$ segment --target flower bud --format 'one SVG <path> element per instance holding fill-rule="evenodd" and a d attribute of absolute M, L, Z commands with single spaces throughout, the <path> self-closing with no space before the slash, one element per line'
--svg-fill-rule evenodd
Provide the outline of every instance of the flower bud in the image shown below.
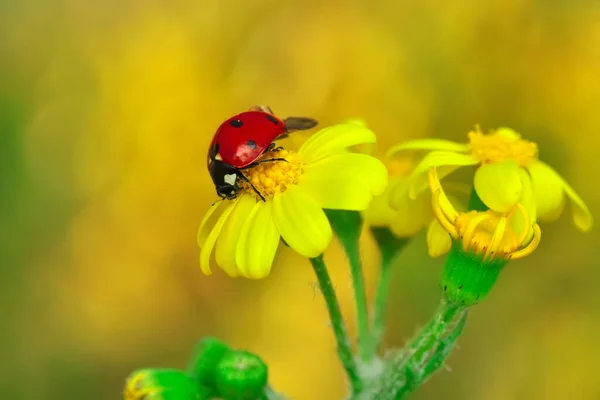
<path fill-rule="evenodd" d="M 268 368 L 261 358 L 248 352 L 238 350 L 229 352 L 222 358 L 217 367 L 215 378 L 219 394 L 224 400 L 256 400 L 261 398 L 268 380 Z"/>

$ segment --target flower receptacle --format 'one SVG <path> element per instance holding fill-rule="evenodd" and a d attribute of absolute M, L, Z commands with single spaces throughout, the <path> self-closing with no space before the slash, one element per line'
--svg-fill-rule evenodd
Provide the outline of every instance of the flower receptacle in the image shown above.
<path fill-rule="evenodd" d="M 507 264 L 508 260 L 501 258 L 486 260 L 479 254 L 469 251 L 463 250 L 461 243 L 455 241 L 446 261 L 440 280 L 440 285 L 448 302 L 458 306 L 471 306 L 476 304 L 483 300 L 487 296 L 494 285 L 503 267 Z"/>

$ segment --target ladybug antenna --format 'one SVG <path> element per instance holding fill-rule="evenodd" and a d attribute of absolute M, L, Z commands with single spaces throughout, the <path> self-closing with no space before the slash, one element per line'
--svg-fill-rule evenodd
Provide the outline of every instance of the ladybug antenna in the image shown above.
<path fill-rule="evenodd" d="M 301 130 L 306 130 L 314 128 L 319 122 L 314 119 L 302 117 L 289 117 L 283 120 L 287 132 L 291 132 Z"/>
<path fill-rule="evenodd" d="M 238 171 L 238 175 L 240 179 L 241 179 L 245 182 L 250 185 L 250 186 L 261 199 L 262 201 L 266 202 L 266 200 L 262 194 L 259 191 L 245 175 L 240 171 Z"/>

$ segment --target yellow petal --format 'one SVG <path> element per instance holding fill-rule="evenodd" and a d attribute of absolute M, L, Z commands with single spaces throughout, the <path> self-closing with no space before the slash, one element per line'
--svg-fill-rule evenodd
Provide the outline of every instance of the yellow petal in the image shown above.
<path fill-rule="evenodd" d="M 424 150 L 437 151 L 466 153 L 469 149 L 467 144 L 459 143 L 447 140 L 439 139 L 416 139 L 393 146 L 387 151 L 386 156 L 391 157 L 400 151 L 411 150 Z"/>
<path fill-rule="evenodd" d="M 382 194 L 387 185 L 388 177 L 387 170 L 382 162 L 375 158 L 367 155 L 350 153 L 329 156 L 318 161 L 304 166 L 304 172 L 300 178 L 298 184 L 302 190 L 309 194 L 322 208 L 346 210 L 367 210 L 373 196 Z"/>
<path fill-rule="evenodd" d="M 300 148 L 298 153 L 301 160 L 305 163 L 311 163 L 333 154 L 345 152 L 347 148 L 358 144 L 375 143 L 376 139 L 375 135 L 372 131 L 365 127 L 355 123 L 343 123 L 325 128 L 317 132 L 306 141 Z"/>
<path fill-rule="evenodd" d="M 399 184 L 396 190 L 395 207 L 396 205 L 395 213 L 389 221 L 389 225 L 390 229 L 395 236 L 400 237 L 411 237 L 417 233 L 426 226 L 433 217 L 431 205 L 431 195 L 427 192 L 423 192 L 415 199 L 411 199 L 406 191 L 406 185 Z M 399 194 L 403 185 L 404 187 L 404 195 Z"/>
<path fill-rule="evenodd" d="M 471 156 L 472 155 L 443 151 L 433 151 L 425 156 L 410 175 L 409 194 L 410 198 L 415 198 L 419 193 L 428 188 L 428 172 L 430 168 L 437 167 L 439 179 L 443 178 L 462 166 L 476 165 L 480 162 Z"/>
<path fill-rule="evenodd" d="M 557 174 L 563 183 L 565 192 L 570 199 L 572 203 L 572 212 L 573 220 L 577 228 L 585 232 L 589 231 L 593 225 L 593 217 L 587 206 L 579 196 L 574 190 L 561 176 Z"/>
<path fill-rule="evenodd" d="M 511 128 L 505 127 L 501 127 L 494 130 L 493 134 L 503 137 L 510 140 L 516 140 L 521 139 L 521 135 L 519 134 Z"/>
<path fill-rule="evenodd" d="M 500 212 L 507 212 L 512 209 L 521 197 L 523 187 L 519 172 L 520 168 L 517 162 L 513 160 L 509 160 L 498 163 L 485 164 L 478 168 L 475 174 L 474 181 L 474 187 L 479 197 L 486 206 L 495 211 Z"/>
<path fill-rule="evenodd" d="M 225 203 L 221 199 L 213 204 L 205 214 L 202 220 L 198 231 L 197 238 L 198 247 L 202 248 L 209 234 L 212 229 L 212 226 L 208 225 L 208 222 L 215 213 L 219 207 Z"/>
<path fill-rule="evenodd" d="M 240 271 L 245 277 L 253 279 L 261 279 L 269 275 L 280 239 L 280 235 L 274 222 L 272 214 L 272 202 L 256 202 L 249 216 L 241 231 L 236 253 L 236 262 Z"/>
<path fill-rule="evenodd" d="M 332 230 L 325 214 L 317 202 L 297 186 L 288 186 L 286 191 L 275 195 L 273 201 L 273 217 L 276 225 L 282 237 L 289 246 L 303 256 L 313 258 L 323 253 L 329 244 L 332 238 Z"/>
<path fill-rule="evenodd" d="M 559 217 L 564 207 L 565 200 L 564 193 L 564 185 L 563 181 L 557 173 L 545 163 L 539 161 L 528 167 L 531 179 L 537 214 L 539 218 L 547 221 L 551 221 Z"/>
<path fill-rule="evenodd" d="M 200 266 L 203 273 L 207 275 L 211 275 L 212 273 L 210 267 L 210 256 L 216 241 L 220 233 L 223 226 L 234 207 L 235 203 L 229 203 L 226 207 L 222 214 L 219 217 L 217 221 L 207 237 L 202 248 L 200 252 Z"/>
<path fill-rule="evenodd" d="M 390 178 L 389 184 L 383 194 L 373 198 L 367 209 L 363 211 L 362 215 L 366 223 L 372 226 L 389 226 L 391 220 L 395 214 L 395 210 L 392 209 L 389 204 L 390 200 L 389 198 L 391 190 L 398 184 L 404 184 L 406 177 L 394 176 Z"/>
<path fill-rule="evenodd" d="M 223 269 L 230 277 L 237 277 L 240 273 L 236 261 L 236 253 L 242 229 L 249 218 L 251 212 L 257 202 L 253 196 L 241 195 L 231 214 L 224 225 L 217 241 L 215 249 L 215 257 L 217 265 Z"/>
<path fill-rule="evenodd" d="M 532 226 L 537 221 L 537 214 L 531 179 L 530 175 L 523 169 L 519 167 L 519 175 L 522 185 L 522 193 L 519 202 L 523 207 L 526 214 L 526 218 L 521 212 L 516 209 L 513 209 L 514 214 L 510 222 L 512 229 L 516 232 L 517 236 L 522 236 L 525 232 L 529 232 L 525 237 L 526 242 L 530 240 L 533 234 Z"/>
<path fill-rule="evenodd" d="M 439 257 L 445 254 L 450 250 L 452 243 L 452 239 L 449 233 L 440 225 L 438 221 L 434 219 L 429 225 L 427 232 L 427 240 L 428 252 L 431 258 L 435 258 Z"/>

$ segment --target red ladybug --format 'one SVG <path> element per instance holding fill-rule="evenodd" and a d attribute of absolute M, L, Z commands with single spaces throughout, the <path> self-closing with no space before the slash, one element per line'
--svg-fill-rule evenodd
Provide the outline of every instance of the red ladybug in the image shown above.
<path fill-rule="evenodd" d="M 317 125 L 317 121 L 309 118 L 291 117 L 281 120 L 274 116 L 269 107 L 265 106 L 256 106 L 247 111 L 236 115 L 223 122 L 217 130 L 209 147 L 207 164 L 210 175 L 215 185 L 218 196 L 222 198 L 235 199 L 239 191 L 238 179 L 247 182 L 262 200 L 266 200 L 242 172 L 242 171 L 266 162 L 287 161 L 281 157 L 258 161 L 256 160 L 266 152 L 276 150 L 274 141 L 287 136 L 290 132 L 310 129 Z"/>

